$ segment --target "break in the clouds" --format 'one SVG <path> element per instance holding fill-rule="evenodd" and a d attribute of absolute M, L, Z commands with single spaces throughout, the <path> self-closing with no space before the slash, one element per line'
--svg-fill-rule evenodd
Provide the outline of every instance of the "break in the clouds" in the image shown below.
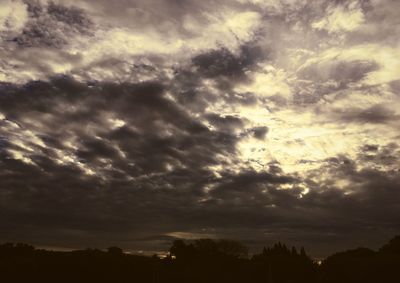
<path fill-rule="evenodd" d="M 205 237 L 241 239 L 255 249 L 276 240 L 309 246 L 315 256 L 323 256 L 336 249 L 354 245 L 377 245 L 399 231 L 400 199 L 400 60 L 398 2 L 387 0 L 342 1 L 250 0 L 213 1 L 171 0 L 88 1 L 0 0 L 0 240 L 25 241 L 47 246 L 72 247 L 118 245 L 131 250 L 165 250 L 172 239 Z"/>

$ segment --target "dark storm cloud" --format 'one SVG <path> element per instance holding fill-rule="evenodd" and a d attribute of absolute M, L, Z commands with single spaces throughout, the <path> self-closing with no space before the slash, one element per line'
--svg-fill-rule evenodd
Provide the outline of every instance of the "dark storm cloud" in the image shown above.
<path fill-rule="evenodd" d="M 79 34 L 90 35 L 91 30 L 93 27 L 93 23 L 86 15 L 84 11 L 75 7 L 68 7 L 56 4 L 52 2 L 45 6 L 39 2 L 33 1 L 27 1 L 27 8 L 29 19 L 21 33 L 14 38 L 12 40 L 22 47 L 39 47 L 58 48 L 69 43 L 70 37 Z"/>
<path fill-rule="evenodd" d="M 379 146 L 377 145 L 371 145 L 367 144 L 360 148 L 358 156 L 360 162 L 362 163 L 369 162 L 375 165 L 386 166 L 394 167 L 394 170 L 398 170 L 400 169 L 397 163 L 400 156 L 400 149 L 398 143 L 391 143 Z M 399 168 L 396 168 L 396 164 L 397 166 Z"/>
<path fill-rule="evenodd" d="M 145 1 L 137 0 L 121 1 L 122 0 L 112 2 L 105 0 L 92 1 L 88 0 L 81 0 L 74 4 L 87 8 L 101 20 L 118 25 L 126 26 L 132 28 L 154 28 L 154 24 L 157 24 L 157 28 L 166 32 L 173 32 L 177 30 L 181 32 L 185 32 L 181 24 L 184 20 L 185 16 L 197 16 L 200 20 L 203 16 L 203 13 L 209 13 L 218 10 L 224 10 L 224 8 L 235 7 L 239 8 L 245 6 L 233 1 L 226 0 L 220 1 L 208 0 L 204 1 L 186 0 L 177 1 L 175 0 L 153 0 Z M 71 4 L 71 0 L 60 0 L 65 5 Z M 201 25 L 208 21 L 205 17 L 200 21 Z M 131 21 L 133 16 L 136 21 Z"/>
<path fill-rule="evenodd" d="M 12 222 L 20 222 L 20 227 L 39 226 L 44 230 L 56 228 L 74 229 L 86 231 L 116 229 L 113 223 L 118 223 L 128 231 L 145 230 L 146 223 L 154 222 L 155 230 L 162 228 L 155 219 L 163 215 L 169 219 L 164 223 L 173 224 L 173 215 L 185 214 L 190 205 L 196 206 L 196 200 L 203 195 L 203 187 L 215 177 L 207 167 L 219 163 L 217 155 L 229 155 L 234 153 L 238 138 L 224 131 L 210 131 L 199 121 L 193 118 L 181 108 L 165 97 L 163 85 L 158 83 L 128 84 L 93 84 L 89 86 L 67 78 L 58 78 L 49 83 L 33 82 L 23 86 L 3 86 L 0 109 L 7 119 L 2 121 L 1 134 L 3 141 L 2 151 L 5 157 L 0 164 L 2 168 L 1 191 L 3 196 L 1 205 L 5 226 Z M 107 114 L 116 115 L 127 124 L 115 128 L 109 124 Z M 13 157 L 12 150 L 20 152 L 32 162 L 26 163 Z M 86 174 L 82 168 L 88 167 L 97 175 Z M 74 144 L 72 149 L 64 143 L 71 139 Z M 43 144 L 31 139 L 34 134 Z M 66 162 L 60 163 L 62 156 L 69 158 Z M 21 139 L 23 145 L 14 142 Z M 27 147 L 35 148 L 32 153 Z M 8 236 L 3 231 L 3 238 Z"/>
<path fill-rule="evenodd" d="M 265 138 L 269 130 L 267 126 L 266 128 L 265 126 L 263 127 L 257 127 L 250 130 L 250 131 L 254 137 L 261 140 Z"/>
<path fill-rule="evenodd" d="M 234 54 L 225 48 L 214 49 L 197 55 L 192 59 L 190 66 L 183 66 L 174 70 L 174 77 L 170 84 L 169 88 L 180 104 L 190 108 L 192 111 L 202 113 L 211 105 L 218 103 L 220 101 L 234 105 L 251 105 L 256 103 L 258 99 L 253 93 L 239 93 L 234 91 L 233 88 L 238 82 L 251 80 L 245 71 L 256 69 L 258 63 L 268 60 L 267 56 L 262 54 L 257 42 L 249 42 L 240 46 L 238 54 Z M 219 119 L 217 114 L 212 114 L 208 116 L 209 121 L 219 128 L 222 124 L 236 124 L 235 128 L 244 123 L 238 119 L 231 116 Z M 204 83 L 204 79 L 212 79 L 214 85 L 218 91 L 210 93 L 209 86 Z"/>
<path fill-rule="evenodd" d="M 397 201 L 400 196 L 395 188 L 399 186 L 400 182 L 398 166 L 382 156 L 398 156 L 397 145 L 389 145 L 381 150 L 375 149 L 375 147 L 366 146 L 361 149 L 357 159 L 353 160 L 345 156 L 340 156 L 326 160 L 324 165 L 315 171 L 315 175 L 310 175 L 308 179 L 304 179 L 311 187 L 318 186 L 303 197 L 307 206 L 312 203 L 318 207 L 333 211 L 340 208 L 341 213 L 333 214 L 329 217 L 348 217 L 348 223 L 342 219 L 337 225 L 347 225 L 353 221 L 356 222 L 358 227 L 354 227 L 355 230 L 365 228 L 369 225 L 387 225 L 387 228 L 394 227 L 398 228 L 396 222 L 398 217 L 391 213 L 398 208 Z M 313 185 L 311 179 L 319 175 L 329 173 L 333 177 L 326 180 L 321 180 L 317 183 Z M 394 170 L 388 169 L 382 169 L 381 165 L 394 165 Z M 373 167 L 365 162 L 371 161 L 377 166 Z M 340 181 L 347 181 L 346 185 L 340 185 Z"/>
<path fill-rule="evenodd" d="M 349 108 L 344 110 L 337 110 L 335 114 L 339 119 L 345 122 L 365 123 L 378 124 L 385 124 L 392 121 L 396 121 L 400 119 L 399 115 L 397 115 L 395 111 L 386 107 L 386 106 L 379 104 L 366 109 Z"/>
<path fill-rule="evenodd" d="M 250 43 L 242 46 L 238 57 L 231 53 L 228 49 L 224 48 L 217 50 L 212 50 L 209 52 L 195 56 L 192 60 L 194 66 L 198 68 L 198 72 L 203 76 L 207 78 L 213 78 L 222 76 L 237 80 L 244 79 L 246 71 L 258 62 L 262 60 L 264 56 L 259 47 L 256 45 Z"/>
<path fill-rule="evenodd" d="M 301 69 L 298 73 L 299 78 L 307 80 L 297 85 L 296 88 L 298 94 L 295 98 L 296 102 L 301 105 L 314 104 L 328 96 L 341 91 L 345 91 L 354 86 L 352 85 L 362 84 L 365 79 L 371 72 L 379 70 L 379 65 L 377 62 L 366 60 L 343 60 L 339 58 L 331 58 L 333 59 L 325 60 L 321 59 L 306 67 Z M 340 57 L 338 53 L 336 57 Z M 343 110 L 348 112 L 348 109 Z M 363 109 L 359 111 L 366 111 Z"/>
<path fill-rule="evenodd" d="M 283 184 L 292 184 L 299 181 L 292 177 L 270 173 L 259 173 L 252 171 L 244 172 L 236 175 L 226 174 L 220 184 L 219 184 L 212 190 L 211 195 L 220 205 L 229 204 L 237 205 L 239 210 L 242 207 L 246 207 L 250 204 L 256 206 L 264 206 L 270 204 L 278 203 L 278 205 L 287 205 L 290 198 L 295 197 L 298 192 L 300 191 L 294 190 L 289 191 L 291 192 L 279 191 L 276 188 Z"/>
<path fill-rule="evenodd" d="M 312 65 L 303 70 L 299 73 L 300 77 L 311 80 L 319 82 L 323 82 L 328 80 L 332 80 L 340 84 L 345 85 L 352 83 L 357 82 L 364 78 L 368 73 L 373 71 L 379 69 L 378 64 L 372 61 L 362 61 L 358 60 L 350 61 L 333 60 L 330 62 L 323 62 L 319 64 Z"/>
<path fill-rule="evenodd" d="M 315 235 L 319 235 L 319 239 L 314 239 L 311 245 L 317 247 L 324 242 L 333 247 L 341 248 L 355 244 L 367 243 L 362 240 L 355 240 L 354 237 L 365 237 L 365 234 L 374 234 L 377 238 L 395 233 L 399 230 L 398 203 L 400 196 L 398 188 L 400 184 L 400 177 L 398 168 L 394 171 L 387 171 L 377 168 L 365 167 L 365 161 L 360 158 L 356 160 L 352 160 L 344 156 L 340 156 L 326 160 L 326 164 L 316 171 L 314 177 L 318 177 L 322 174 L 329 174 L 330 178 L 324 181 L 320 179 L 316 184 L 311 177 L 304 179 L 311 191 L 293 203 L 294 210 L 289 214 L 291 219 L 297 213 L 297 222 L 292 222 L 288 225 L 295 235 L 307 242 Z M 347 179 L 348 185 L 343 187 L 336 183 Z M 370 237 L 369 244 L 376 245 L 379 241 Z M 320 252 L 327 247 L 321 247 Z"/>
<path fill-rule="evenodd" d="M 73 135 L 79 135 L 79 143 L 81 147 L 77 153 L 82 159 L 117 158 L 116 145 L 126 154 L 127 158 L 134 157 L 138 169 L 147 171 L 148 167 L 151 172 L 153 167 L 157 167 L 161 170 L 165 162 L 180 162 L 187 158 L 185 150 L 189 150 L 200 142 L 207 143 L 207 147 L 195 152 L 200 159 L 204 153 L 204 159 L 197 162 L 208 162 L 213 159 L 211 152 L 234 151 L 235 138 L 229 134 L 221 132 L 211 132 L 198 121 L 192 118 L 180 107 L 164 97 L 164 86 L 158 83 L 130 84 L 121 85 L 111 84 L 99 84 L 89 87 L 70 80 L 61 78 L 50 84 L 39 82 L 29 84 L 16 91 L 14 95 L 5 94 L 2 98 L 3 102 L 0 107 L 5 115 L 19 121 L 24 120 L 26 124 L 21 122 L 22 127 L 26 126 L 39 131 L 43 135 L 55 136 L 60 140 L 64 140 L 63 132 L 58 132 L 57 123 L 63 123 L 64 131 L 69 132 Z M 106 115 L 116 115 L 128 125 L 112 130 Z M 85 126 L 88 131 L 93 131 L 96 136 L 85 133 Z"/>
<path fill-rule="evenodd" d="M 221 116 L 217 114 L 210 114 L 206 116 L 209 122 L 214 126 L 223 131 L 231 132 L 237 129 L 240 129 L 244 127 L 244 123 L 243 122 L 240 118 L 233 116 L 228 115 L 226 116 Z"/>

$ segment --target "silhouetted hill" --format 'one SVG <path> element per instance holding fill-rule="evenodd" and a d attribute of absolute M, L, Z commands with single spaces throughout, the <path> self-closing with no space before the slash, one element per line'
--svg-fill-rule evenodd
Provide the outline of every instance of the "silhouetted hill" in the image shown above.
<path fill-rule="evenodd" d="M 162 259 L 155 256 L 150 257 L 126 254 L 119 247 L 111 247 L 105 251 L 90 249 L 67 252 L 41 250 L 25 244 L 14 244 L 8 243 L 0 245 L 0 282 L 139 282 L 143 283 L 196 282 L 218 283 L 229 282 L 306 283 L 339 283 L 398 282 L 400 266 L 400 255 L 399 248 L 400 238 L 398 235 L 377 251 L 364 248 L 359 248 L 337 253 L 329 257 L 320 265 L 313 262 L 302 247 L 299 251 L 294 247 L 290 248 L 280 242 L 270 247 L 266 247 L 258 254 L 248 257 L 248 249 L 239 242 L 228 240 L 220 240 L 202 239 L 191 241 L 176 240 L 172 244 L 169 257 Z"/>

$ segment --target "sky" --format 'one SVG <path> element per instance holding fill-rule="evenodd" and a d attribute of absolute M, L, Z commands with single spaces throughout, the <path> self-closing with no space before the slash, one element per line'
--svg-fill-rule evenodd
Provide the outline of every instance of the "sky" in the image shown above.
<path fill-rule="evenodd" d="M 112 1 L 66 0 L 0 0 L 0 241 L 20 241 L 42 246 L 65 248 L 105 247 L 115 245 L 131 251 L 155 252 L 167 250 L 174 239 L 221 238 L 240 240 L 256 252 L 263 246 L 279 241 L 305 247 L 314 257 L 324 257 L 336 251 L 359 246 L 378 247 L 400 232 L 400 71 L 400 0 L 219 0 L 116 0 Z"/>

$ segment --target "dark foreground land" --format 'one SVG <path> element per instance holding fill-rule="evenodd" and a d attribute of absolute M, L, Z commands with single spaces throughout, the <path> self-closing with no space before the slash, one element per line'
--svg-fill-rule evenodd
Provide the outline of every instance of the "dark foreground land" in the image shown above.
<path fill-rule="evenodd" d="M 397 236 L 377 251 L 364 248 L 360 248 L 334 254 L 326 259 L 320 265 L 312 261 L 302 248 L 299 252 L 294 248 L 289 249 L 284 245 L 279 243 L 270 248 L 264 248 L 262 252 L 251 257 L 247 257 L 247 248 L 235 241 L 223 240 L 216 241 L 204 239 L 187 242 L 178 240 L 173 243 L 170 252 L 171 256 L 161 259 L 155 256 L 151 257 L 124 254 L 121 249 L 114 247 L 104 251 L 94 249 L 66 252 L 40 250 L 26 244 L 0 244 L 0 282 L 133 282 L 153 283 L 170 282 L 184 283 L 197 282 L 250 282 L 289 282 L 330 282 L 334 283 L 377 282 L 381 283 L 400 282 L 400 236 Z"/>

